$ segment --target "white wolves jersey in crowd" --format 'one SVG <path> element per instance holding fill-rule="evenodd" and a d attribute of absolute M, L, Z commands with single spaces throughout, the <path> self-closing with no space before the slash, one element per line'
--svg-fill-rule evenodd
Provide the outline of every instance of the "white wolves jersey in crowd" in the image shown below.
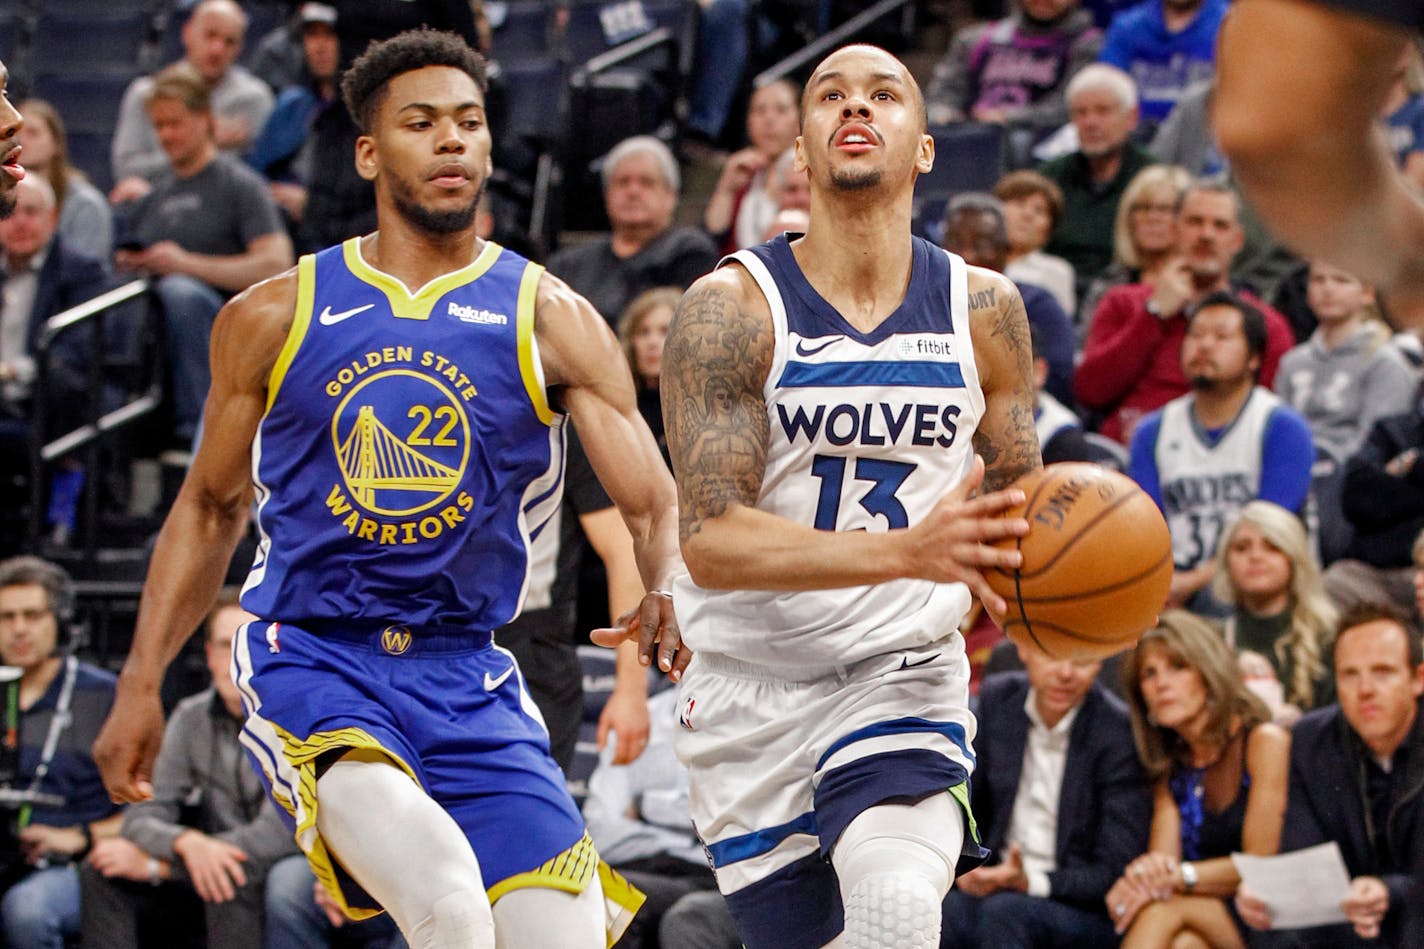
<path fill-rule="evenodd" d="M 267 619 L 289 622 L 389 620 L 409 626 L 493 630 L 517 615 L 528 584 L 530 546 L 560 503 L 564 452 L 563 419 L 548 407 L 533 329 L 536 288 L 544 269 L 490 242 L 466 268 L 437 278 L 415 292 L 363 260 L 358 238 L 299 260 L 298 304 L 291 331 L 271 376 L 268 404 L 252 449 L 261 543 L 242 595 L 243 608 Z"/>
<path fill-rule="evenodd" d="M 970 470 L 973 455 L 972 436 L 985 410 L 969 330 L 966 267 L 963 260 L 915 237 L 911 277 L 903 304 L 871 333 L 857 331 L 810 286 L 784 236 L 731 256 L 755 278 L 770 307 L 775 329 L 774 355 L 763 387 L 771 433 L 758 508 L 820 530 L 879 531 L 915 525 Z M 972 602 L 966 585 L 904 579 L 868 586 L 792 593 L 702 590 L 684 574 L 673 587 L 684 639 L 697 652 L 718 653 L 766 666 L 801 667 L 808 663 L 850 664 L 870 656 L 938 641 L 955 629 Z"/>

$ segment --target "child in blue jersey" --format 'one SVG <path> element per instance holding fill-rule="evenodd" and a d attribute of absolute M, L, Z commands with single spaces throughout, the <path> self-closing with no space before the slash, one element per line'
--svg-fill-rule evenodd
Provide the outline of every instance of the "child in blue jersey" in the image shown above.
<path fill-rule="evenodd" d="M 687 661 L 665 589 L 677 564 L 674 493 L 605 320 L 560 281 L 474 232 L 475 209 L 491 167 L 482 60 L 457 37 L 422 29 L 371 46 L 346 74 L 342 94 L 361 129 L 355 166 L 376 189 L 379 231 L 302 259 L 295 269 L 251 288 L 226 306 L 215 327 L 203 443 L 158 541 L 119 695 L 96 752 L 116 800 L 145 799 L 162 721 L 156 685 L 219 583 L 254 496 L 260 543 L 241 601 L 256 616 L 234 642 L 233 671 L 249 715 L 242 740 L 321 881 L 350 916 L 389 910 L 413 949 L 602 946 L 625 926 L 642 897 L 601 864 L 548 750 L 547 733 L 511 655 L 490 638 L 520 610 L 531 567 L 530 547 L 560 503 L 565 423 L 577 424 L 592 465 L 628 522 L 648 596 L 605 635 L 678 678 Z"/>

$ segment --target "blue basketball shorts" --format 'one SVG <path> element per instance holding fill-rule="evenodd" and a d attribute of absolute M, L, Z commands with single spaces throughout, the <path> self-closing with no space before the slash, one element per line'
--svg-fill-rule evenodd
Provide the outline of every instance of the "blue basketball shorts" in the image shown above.
<path fill-rule="evenodd" d="M 318 632 L 295 625 L 259 620 L 242 627 L 234 641 L 232 670 L 248 715 L 240 740 L 321 881 L 353 919 L 375 915 L 381 908 L 329 854 L 316 827 L 318 763 L 324 756 L 350 749 L 381 754 L 401 768 L 456 820 L 473 848 L 492 902 L 514 888 L 539 885 L 580 893 L 597 874 L 614 923 L 614 903 L 627 911 L 624 926 L 643 898 L 599 861 L 559 768 L 550 756 L 547 732 L 511 653 L 492 644 L 490 633 L 449 629 L 323 625 Z M 400 832 L 381 825 L 381 814 L 372 814 L 373 833 Z"/>

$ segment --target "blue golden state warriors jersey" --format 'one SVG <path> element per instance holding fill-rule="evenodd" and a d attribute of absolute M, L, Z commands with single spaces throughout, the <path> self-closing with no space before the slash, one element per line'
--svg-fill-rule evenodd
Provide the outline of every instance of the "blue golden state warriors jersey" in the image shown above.
<path fill-rule="evenodd" d="M 563 418 L 548 407 L 534 337 L 535 294 L 542 268 L 490 242 L 472 263 L 411 293 L 401 282 L 364 262 L 357 238 L 300 260 L 295 320 L 268 384 L 268 405 L 252 449 L 260 545 L 243 591 L 242 606 L 261 617 L 286 621 L 369 621 L 492 630 L 517 615 L 527 586 L 530 543 L 557 508 L 562 494 Z"/>
<path fill-rule="evenodd" d="M 785 235 L 732 256 L 755 279 L 770 308 L 776 338 L 770 370 L 763 386 L 769 432 L 765 469 L 756 508 L 824 531 L 882 531 L 913 526 L 968 472 L 973 461 L 972 437 L 985 411 L 970 335 L 966 268 L 963 260 L 919 239 L 913 239 L 910 282 L 901 305 L 870 333 L 860 332 L 815 291 L 801 270 Z M 840 664 L 941 640 L 954 631 L 972 601 L 967 586 L 904 578 L 870 586 L 808 591 L 706 590 L 684 575 L 673 583 L 683 638 L 695 651 L 722 654 L 763 665 L 796 667 L 808 663 Z"/>

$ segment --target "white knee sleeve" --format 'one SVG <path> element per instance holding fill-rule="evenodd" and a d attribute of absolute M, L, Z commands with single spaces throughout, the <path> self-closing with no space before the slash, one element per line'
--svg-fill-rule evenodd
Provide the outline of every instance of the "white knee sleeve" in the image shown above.
<path fill-rule="evenodd" d="M 507 892 L 493 906 L 497 949 L 603 949 L 607 944 L 603 893 L 599 879 L 596 875 L 582 893 L 576 894 L 545 887 L 526 887 Z"/>
<path fill-rule="evenodd" d="M 477 860 L 460 826 L 417 784 L 389 760 L 347 757 L 333 764 L 317 781 L 317 827 L 332 854 L 361 886 L 387 910 L 414 949 L 491 949 L 495 946 L 493 920 Z M 380 815 L 379 825 L 373 824 L 373 816 Z"/>
<path fill-rule="evenodd" d="M 913 805 L 876 805 L 856 817 L 844 831 L 831 857 L 840 885 L 845 911 L 844 946 L 848 949 L 936 949 L 940 940 L 941 903 L 953 880 L 954 869 L 964 838 L 963 812 L 948 794 L 936 794 Z"/>

